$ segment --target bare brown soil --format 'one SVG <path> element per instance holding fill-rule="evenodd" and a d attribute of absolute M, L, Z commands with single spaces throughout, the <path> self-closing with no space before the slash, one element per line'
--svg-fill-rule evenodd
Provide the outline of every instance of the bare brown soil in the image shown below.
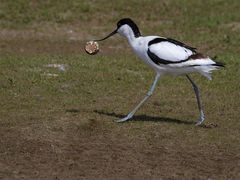
<path fill-rule="evenodd" d="M 1 141 L 0 154 L 1 158 L 0 165 L 0 179 L 7 179 L 97 179 L 192 179 L 237 179 L 237 173 L 239 176 L 239 155 L 227 151 L 220 146 L 206 144 L 204 145 L 191 144 L 185 140 L 182 141 L 172 134 L 165 132 L 168 124 L 161 123 L 161 121 L 171 122 L 171 120 L 158 118 L 159 122 L 153 125 L 147 122 L 140 125 L 134 126 L 135 122 L 124 125 L 115 124 L 112 129 L 107 128 L 109 123 L 104 120 L 92 120 L 84 122 L 78 118 L 72 118 L 72 120 L 62 118 L 51 123 L 55 125 L 49 125 L 49 122 L 44 123 L 40 121 L 32 119 L 27 122 L 16 123 L 15 125 L 7 123 L 1 123 L 0 131 Z M 149 120 L 153 118 L 139 116 L 137 119 Z M 137 135 L 131 136 L 129 135 L 132 127 Z M 211 129 L 206 129 L 202 128 L 206 131 L 211 131 Z M 179 123 L 183 122 L 179 120 Z"/>

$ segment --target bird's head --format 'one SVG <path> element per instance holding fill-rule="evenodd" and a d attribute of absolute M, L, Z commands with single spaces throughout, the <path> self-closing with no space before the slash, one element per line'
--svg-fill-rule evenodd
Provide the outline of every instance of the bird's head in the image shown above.
<path fill-rule="evenodd" d="M 126 37 L 130 36 L 131 34 L 135 36 L 136 38 L 140 36 L 141 36 L 141 34 L 138 27 L 137 26 L 130 18 L 125 18 L 120 20 L 119 20 L 117 24 L 117 28 L 111 33 L 104 38 L 103 39 L 95 40 L 96 41 L 102 41 L 116 34 L 117 33 L 118 33 L 123 36 Z"/>

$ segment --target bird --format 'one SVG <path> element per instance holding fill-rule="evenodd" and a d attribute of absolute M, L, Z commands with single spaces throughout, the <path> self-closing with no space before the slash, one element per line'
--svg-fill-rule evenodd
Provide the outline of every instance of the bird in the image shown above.
<path fill-rule="evenodd" d="M 206 56 L 201 53 L 197 52 L 197 49 L 175 39 L 158 36 L 143 36 L 140 31 L 136 23 L 130 18 L 122 18 L 117 23 L 117 28 L 107 36 L 101 39 L 93 40 L 97 42 L 105 40 L 117 33 L 126 38 L 134 53 L 146 64 L 152 68 L 156 72 L 155 77 L 153 82 L 150 88 L 144 98 L 137 104 L 135 108 L 131 111 L 123 118 L 116 120 L 116 122 L 124 122 L 130 120 L 141 106 L 151 97 L 160 78 L 165 75 L 185 76 L 191 84 L 196 96 L 199 113 L 199 117 L 196 123 L 197 126 L 202 124 L 205 120 L 205 116 L 202 104 L 200 97 L 200 92 L 198 87 L 189 74 L 194 72 L 199 73 L 207 78 L 211 81 L 211 74 L 212 70 L 217 70 L 225 66 L 223 63 L 214 61 L 210 57 Z"/>

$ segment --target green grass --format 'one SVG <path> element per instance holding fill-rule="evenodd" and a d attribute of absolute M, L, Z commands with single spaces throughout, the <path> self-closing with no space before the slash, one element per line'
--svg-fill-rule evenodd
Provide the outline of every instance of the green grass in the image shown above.
<path fill-rule="evenodd" d="M 126 178 L 203 179 L 239 179 L 240 125 L 239 121 L 240 91 L 239 77 L 240 41 L 240 16 L 239 12 L 240 4 L 237 0 L 225 1 L 220 0 L 202 1 L 124 1 L 54 1 L 4 1 L 0 5 L 0 87 L 0 143 L 0 177 L 7 179 L 12 178 L 60 178 L 70 179 L 76 177 L 77 179 L 98 177 L 103 179 L 121 177 Z M 85 42 L 90 39 L 102 37 L 115 29 L 116 21 L 123 17 L 132 17 L 145 35 L 153 34 L 175 38 L 197 47 L 202 52 L 226 64 L 226 68 L 213 73 L 213 80 L 209 81 L 196 73 L 192 76 L 200 88 L 206 116 L 206 124 L 217 124 L 216 128 L 195 127 L 194 123 L 198 116 L 196 100 L 190 84 L 185 77 L 162 77 L 153 96 L 137 113 L 133 121 L 127 123 L 119 124 L 112 121 L 127 114 L 146 93 L 154 78 L 154 72 L 139 60 L 129 49 L 127 42 L 118 36 L 100 44 L 102 52 L 95 56 L 89 56 L 82 50 Z M 49 64 L 66 64 L 66 71 L 60 71 L 54 68 L 45 67 Z M 56 74 L 56 77 L 48 74 Z"/>

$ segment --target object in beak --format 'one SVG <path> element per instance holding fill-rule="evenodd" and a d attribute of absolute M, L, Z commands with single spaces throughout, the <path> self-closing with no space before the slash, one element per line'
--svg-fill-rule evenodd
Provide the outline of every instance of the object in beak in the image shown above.
<path fill-rule="evenodd" d="M 95 40 L 93 41 L 102 41 L 112 36 L 117 33 L 117 29 L 115 30 L 104 38 L 103 39 Z"/>
<path fill-rule="evenodd" d="M 88 41 L 90 42 L 87 42 L 85 46 L 85 50 L 88 54 L 93 55 L 97 54 L 99 51 L 99 46 L 97 42 L 93 41 Z"/>

